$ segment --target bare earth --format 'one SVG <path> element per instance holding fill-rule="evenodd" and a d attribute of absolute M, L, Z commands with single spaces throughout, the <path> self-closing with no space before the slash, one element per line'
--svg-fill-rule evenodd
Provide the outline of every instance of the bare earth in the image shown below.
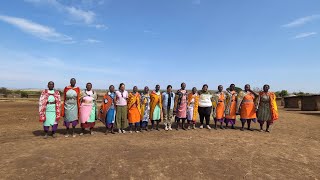
<path fill-rule="evenodd" d="M 137 179 L 279 179 L 320 179 L 320 116 L 315 113 L 304 114 L 303 112 L 280 109 L 280 120 L 273 126 L 272 133 L 253 131 L 254 132 L 226 129 L 228 130 L 197 130 L 165 132 L 166 131 L 144 133 L 104 135 L 104 128 L 102 123 L 98 122 L 95 129 L 96 134 L 92 136 L 87 134 L 83 137 L 69 138 L 64 137 L 64 128 L 60 122 L 57 138 L 42 139 L 42 124 L 38 122 L 38 107 L 37 102 L 27 101 L 18 102 L 8 101 L 0 101 L 0 179 Z M 254 124 L 253 128 L 258 129 L 258 124 Z M 241 125 L 237 121 L 237 126 Z"/>

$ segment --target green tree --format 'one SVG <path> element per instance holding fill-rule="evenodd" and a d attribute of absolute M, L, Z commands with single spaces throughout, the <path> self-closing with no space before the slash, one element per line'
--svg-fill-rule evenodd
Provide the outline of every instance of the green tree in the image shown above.
<path fill-rule="evenodd" d="M 20 93 L 22 98 L 28 98 L 28 93 L 24 91 L 20 91 L 22 92 Z"/>
<path fill-rule="evenodd" d="M 289 94 L 287 90 L 283 90 L 280 92 L 280 96 L 283 97 L 290 95 Z"/>
<path fill-rule="evenodd" d="M 0 90 L 0 94 L 2 94 L 6 95 L 10 92 L 9 91 L 7 88 L 3 87 L 1 87 Z"/>
<path fill-rule="evenodd" d="M 289 94 L 287 90 L 281 90 L 283 91 L 279 91 L 275 92 L 276 96 L 279 97 L 284 97 L 289 95 L 287 94 Z"/>
<path fill-rule="evenodd" d="M 293 94 L 297 96 L 305 96 L 307 94 L 301 91 L 299 92 L 294 92 Z"/>

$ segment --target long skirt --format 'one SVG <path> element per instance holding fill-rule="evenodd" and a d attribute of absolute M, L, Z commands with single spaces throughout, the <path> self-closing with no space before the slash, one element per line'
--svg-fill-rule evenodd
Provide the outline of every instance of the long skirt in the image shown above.
<path fill-rule="evenodd" d="M 160 105 L 156 105 L 154 110 L 153 113 L 153 119 L 151 120 L 156 121 L 160 121 L 161 119 L 161 110 L 159 106 Z"/>
<path fill-rule="evenodd" d="M 127 112 L 127 106 L 117 106 L 116 109 L 116 127 L 119 129 L 124 129 L 128 127 Z"/>
<path fill-rule="evenodd" d="M 106 125 L 107 127 L 111 127 L 115 122 L 115 116 L 116 112 L 115 109 L 109 109 L 106 115 L 106 121 L 105 119 Z"/>
<path fill-rule="evenodd" d="M 141 118 L 140 112 L 139 111 L 137 107 L 132 107 L 129 109 L 128 116 L 128 120 L 130 124 L 132 124 L 140 122 Z"/>
<path fill-rule="evenodd" d="M 81 127 L 84 128 L 93 128 L 95 124 L 96 108 L 91 104 L 82 104 L 80 108 L 80 117 Z"/>
<path fill-rule="evenodd" d="M 256 120 L 256 111 L 255 104 L 252 102 L 246 102 L 241 104 L 240 114 L 242 122 L 244 120 L 250 119 L 253 120 Z"/>
<path fill-rule="evenodd" d="M 47 104 L 46 111 L 46 119 L 43 123 L 43 126 L 54 126 L 52 125 L 57 124 L 56 119 L 56 109 L 55 111 L 56 105 L 54 104 Z"/>

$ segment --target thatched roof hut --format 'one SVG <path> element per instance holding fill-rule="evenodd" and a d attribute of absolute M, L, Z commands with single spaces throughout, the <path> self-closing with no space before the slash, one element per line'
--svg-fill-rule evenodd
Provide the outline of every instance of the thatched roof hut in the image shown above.
<path fill-rule="evenodd" d="M 284 97 L 284 107 L 287 108 L 301 108 L 301 96 L 292 96 L 288 97 Z"/>
<path fill-rule="evenodd" d="M 311 96 L 303 96 L 301 100 L 301 110 L 306 111 L 320 111 L 320 95 L 313 95 Z"/>

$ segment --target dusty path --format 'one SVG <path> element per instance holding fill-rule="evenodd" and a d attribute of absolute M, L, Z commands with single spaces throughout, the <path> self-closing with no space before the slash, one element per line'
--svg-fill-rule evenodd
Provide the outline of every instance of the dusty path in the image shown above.
<path fill-rule="evenodd" d="M 37 102 L 0 102 L 0 141 L 1 145 L 0 152 L 0 179 L 108 179 L 112 178 L 121 179 L 247 179 L 320 179 L 320 116 L 304 114 L 298 111 L 292 111 L 280 110 L 280 119 L 273 128 L 271 134 L 263 132 L 253 131 L 254 132 L 235 130 L 198 130 L 165 132 L 165 131 L 134 134 L 126 134 L 104 135 L 102 123 L 97 123 L 96 134 L 92 136 L 88 135 L 74 138 L 65 138 L 63 128 L 60 123 L 57 139 L 42 139 L 42 126 L 37 120 Z M 258 129 L 258 124 L 254 124 L 254 128 Z"/>

